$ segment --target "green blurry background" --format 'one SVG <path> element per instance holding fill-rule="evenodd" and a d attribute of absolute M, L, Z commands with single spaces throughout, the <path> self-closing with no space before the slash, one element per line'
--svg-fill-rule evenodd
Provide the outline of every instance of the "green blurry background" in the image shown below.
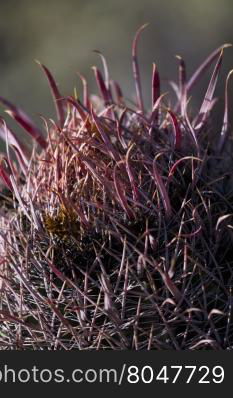
<path fill-rule="evenodd" d="M 93 50 L 97 49 L 103 52 L 107 59 L 111 70 L 111 77 L 119 81 L 127 97 L 134 97 L 134 87 L 132 78 L 130 53 L 133 36 L 138 27 L 146 22 L 151 23 L 140 39 L 139 52 L 143 75 L 144 93 L 147 103 L 149 103 L 152 62 L 155 61 L 158 65 L 163 82 L 164 91 L 168 88 L 167 79 L 177 79 L 177 61 L 173 55 L 180 54 L 186 61 L 189 76 L 199 64 L 213 49 L 226 42 L 233 42 L 233 30 L 232 26 L 233 8 L 233 0 L 96 0 L 92 1 L 74 0 L 17 0 L 1 0 L 0 5 L 0 95 L 19 105 L 40 123 L 39 113 L 51 118 L 55 115 L 46 79 L 33 59 L 38 59 L 52 71 L 64 95 L 73 93 L 74 85 L 80 91 L 81 85 L 75 71 L 79 71 L 87 77 L 92 91 L 97 92 L 91 66 L 95 64 L 100 65 L 100 60 Z M 218 87 L 220 95 L 219 110 L 222 106 L 224 79 L 227 71 L 233 67 L 233 49 L 226 49 L 221 77 L 223 78 Z M 207 76 L 196 90 L 197 99 L 204 92 L 208 83 Z M 195 100 L 194 107 L 200 103 Z M 5 114 L 1 108 L 0 115 Z"/>

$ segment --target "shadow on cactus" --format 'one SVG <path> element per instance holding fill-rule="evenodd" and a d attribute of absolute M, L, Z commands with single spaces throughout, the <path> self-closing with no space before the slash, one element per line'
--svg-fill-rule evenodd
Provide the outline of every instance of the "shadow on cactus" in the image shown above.
<path fill-rule="evenodd" d="M 211 122 L 215 101 L 214 94 L 226 45 L 215 50 L 188 80 L 184 60 L 178 56 L 178 83 L 172 83 L 177 97 L 176 103 L 168 107 L 169 94 L 161 94 L 159 71 L 154 63 L 152 70 L 152 103 L 150 109 L 145 110 L 137 54 L 137 43 L 144 26 L 136 33 L 132 49 L 133 74 L 136 88 L 136 104 L 128 105 L 118 84 L 110 79 L 106 59 L 99 53 L 103 66 L 103 74 L 97 67 L 93 68 L 99 91 L 98 101 L 89 95 L 87 81 L 80 75 L 83 86 L 83 97 L 62 97 L 49 70 L 40 64 L 49 82 L 57 111 L 57 121 L 43 119 L 46 136 L 21 109 L 0 98 L 8 113 L 31 137 L 35 144 L 31 154 L 1 118 L 0 134 L 6 143 L 6 154 L 1 155 L 0 175 L 5 187 L 1 192 L 0 273 L 0 345 L 2 349 L 66 349 L 102 350 L 143 349 L 233 349 L 232 298 L 233 264 L 232 233 L 233 226 L 232 141 L 228 118 L 228 85 L 231 71 L 225 80 L 225 105 L 221 132 L 217 131 Z M 215 63 L 214 69 L 198 114 L 193 114 L 189 100 L 194 86 Z"/>

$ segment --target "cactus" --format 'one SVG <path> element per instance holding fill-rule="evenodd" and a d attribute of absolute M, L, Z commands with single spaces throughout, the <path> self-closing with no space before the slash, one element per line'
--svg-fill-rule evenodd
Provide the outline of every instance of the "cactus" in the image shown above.
<path fill-rule="evenodd" d="M 151 85 L 152 95 L 151 108 L 146 110 L 144 105 L 137 51 L 138 40 L 144 26 L 136 32 L 132 48 L 132 63 L 136 92 L 135 103 L 128 103 L 124 98 L 119 84 L 109 79 L 108 67 L 104 56 L 99 53 L 103 66 L 103 74 L 97 67 L 93 69 L 99 91 L 99 97 L 90 96 L 85 78 L 80 75 L 83 86 L 82 99 L 76 96 L 62 97 L 52 75 L 45 65 L 39 64 L 48 80 L 57 111 L 57 121 L 43 119 L 46 136 L 23 111 L 4 98 L 0 98 L 9 115 L 31 136 L 34 147 L 30 151 L 17 137 L 2 118 L 0 122 L 0 135 L 6 142 L 6 153 L 1 155 L 0 175 L 4 187 L 1 191 L 0 240 L 0 349 L 88 350 L 159 349 L 233 349 L 232 296 L 233 261 L 232 236 L 233 223 L 232 146 L 228 116 L 228 87 L 231 71 L 226 78 L 224 115 L 221 131 L 217 131 L 211 120 L 215 103 L 214 94 L 220 71 L 225 45 L 215 50 L 187 80 L 185 60 L 178 56 L 178 83 L 171 83 L 177 97 L 173 106 L 168 94 L 161 93 L 160 77 L 157 66 L 153 63 Z M 196 115 L 193 111 L 189 100 L 193 88 L 203 75 L 216 62 L 200 109 Z"/>

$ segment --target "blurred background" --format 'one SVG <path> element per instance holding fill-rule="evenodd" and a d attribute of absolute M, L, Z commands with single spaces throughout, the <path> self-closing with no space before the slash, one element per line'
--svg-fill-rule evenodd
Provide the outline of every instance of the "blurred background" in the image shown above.
<path fill-rule="evenodd" d="M 150 100 L 150 86 L 152 62 L 157 62 L 162 80 L 163 90 L 168 90 L 168 80 L 177 79 L 178 63 L 175 54 L 181 55 L 186 61 L 188 77 L 207 55 L 223 43 L 233 42 L 233 0 L 94 0 L 38 0 L 1 0 L 0 5 L 0 95 L 17 104 L 29 113 L 32 118 L 40 123 L 39 115 L 42 114 L 47 117 L 54 117 L 54 109 L 46 78 L 34 60 L 38 59 L 50 69 L 59 85 L 61 91 L 64 95 L 73 94 L 74 87 L 81 91 L 81 85 L 76 70 L 85 75 L 88 79 L 92 93 L 98 93 L 93 76 L 92 65 L 100 66 L 100 59 L 92 50 L 100 50 L 107 58 L 112 78 L 119 81 L 122 86 L 124 94 L 129 98 L 133 98 L 135 94 L 131 69 L 131 46 L 133 37 L 138 27 L 146 22 L 150 23 L 149 27 L 144 31 L 139 43 L 139 52 L 145 98 L 148 105 Z M 223 91 L 225 78 L 228 70 L 233 68 L 233 48 L 225 50 L 223 67 L 221 73 L 222 79 L 218 86 L 219 101 L 218 110 L 222 108 L 224 95 Z M 200 100 L 206 89 L 212 68 L 202 80 L 195 92 L 194 106 L 200 105 Z M 0 115 L 4 116 L 4 110 L 1 106 Z M 233 91 L 231 87 L 231 100 L 233 97 Z M 6 119 L 11 119 L 5 114 Z"/>

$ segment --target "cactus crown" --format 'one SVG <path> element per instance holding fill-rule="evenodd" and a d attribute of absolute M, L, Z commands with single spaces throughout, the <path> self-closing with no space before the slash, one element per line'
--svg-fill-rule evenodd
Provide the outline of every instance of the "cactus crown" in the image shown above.
<path fill-rule="evenodd" d="M 233 205 L 231 137 L 228 116 L 228 85 L 231 71 L 225 80 L 225 106 L 221 131 L 215 131 L 211 118 L 215 102 L 214 94 L 226 44 L 215 50 L 200 66 L 191 78 L 187 79 L 185 61 L 179 56 L 178 83 L 172 83 L 177 99 L 173 106 L 166 106 L 168 94 L 161 93 L 160 78 L 157 66 L 153 63 L 151 84 L 152 100 L 151 109 L 145 111 L 137 53 L 137 43 L 145 24 L 136 33 L 132 48 L 132 61 L 137 101 L 132 105 L 127 104 L 117 82 L 110 80 L 107 63 L 103 55 L 99 52 L 103 65 L 103 75 L 97 67 L 93 68 L 99 91 L 97 100 L 90 96 L 85 78 L 80 75 L 83 86 L 82 98 L 62 96 L 49 69 L 40 64 L 49 82 L 57 111 L 57 121 L 44 121 L 46 137 L 24 112 L 4 98 L 0 98 L 7 111 L 32 138 L 41 151 L 33 150 L 32 154 L 1 118 L 0 134 L 6 143 L 7 155 L 2 155 L 0 175 L 5 187 L 1 195 L 2 204 L 0 242 L 1 268 L 0 274 L 1 294 L 1 319 L 0 344 L 6 349 L 167 349 L 229 348 L 233 346 L 233 332 L 231 316 L 232 254 L 232 209 Z M 203 74 L 215 62 L 215 66 L 198 114 L 191 114 L 189 100 L 192 90 Z"/>

